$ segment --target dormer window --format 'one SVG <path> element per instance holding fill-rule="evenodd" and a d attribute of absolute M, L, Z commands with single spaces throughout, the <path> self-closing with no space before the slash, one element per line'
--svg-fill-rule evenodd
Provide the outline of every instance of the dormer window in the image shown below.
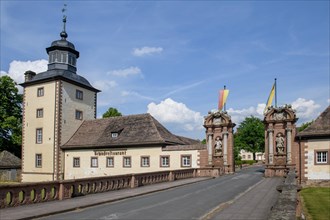
<path fill-rule="evenodd" d="M 118 136 L 118 132 L 112 132 L 111 135 L 112 138 L 117 138 Z"/>

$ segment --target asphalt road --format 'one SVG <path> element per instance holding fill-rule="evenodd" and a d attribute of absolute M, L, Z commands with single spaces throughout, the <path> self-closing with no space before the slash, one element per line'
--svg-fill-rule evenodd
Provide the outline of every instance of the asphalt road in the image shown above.
<path fill-rule="evenodd" d="M 240 171 L 232 175 L 228 175 L 206 181 L 158 192 L 146 195 L 106 204 L 91 207 L 70 212 L 46 217 L 41 219 L 100 219 L 104 220 L 113 219 L 199 219 L 203 216 L 205 216 L 213 209 L 221 204 L 232 200 L 255 184 L 262 180 L 264 171 L 262 167 L 251 167 Z"/>

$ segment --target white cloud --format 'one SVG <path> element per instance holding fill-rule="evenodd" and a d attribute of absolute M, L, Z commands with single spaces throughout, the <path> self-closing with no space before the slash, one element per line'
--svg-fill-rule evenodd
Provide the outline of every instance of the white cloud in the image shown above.
<path fill-rule="evenodd" d="M 24 82 L 24 73 L 29 70 L 30 70 L 37 73 L 43 72 L 47 70 L 48 61 L 43 59 L 42 60 L 28 61 L 17 61 L 15 60 L 10 63 L 8 73 L 2 70 L 1 72 L 1 76 L 2 75 L 8 74 L 15 82 L 19 84 Z"/>
<path fill-rule="evenodd" d="M 256 110 L 257 114 L 261 116 L 263 116 L 263 115 L 266 105 L 265 103 L 261 103 L 263 104 L 258 104 Z"/>
<path fill-rule="evenodd" d="M 164 97 L 164 98 L 174 94 L 177 93 L 193 88 L 202 84 L 206 82 L 206 80 L 201 80 L 203 81 L 199 81 L 188 85 L 181 85 L 177 88 L 173 89 L 169 92 L 162 96 Z"/>
<path fill-rule="evenodd" d="M 136 67 L 128 67 L 130 68 L 115 70 L 110 71 L 106 74 L 117 76 L 124 77 L 126 77 L 130 75 L 137 75 L 141 74 L 141 72 L 140 68 Z"/>
<path fill-rule="evenodd" d="M 148 108 L 147 112 L 149 113 L 158 120 L 162 123 L 171 123 L 176 124 L 186 131 L 201 130 L 203 129 L 203 118 L 199 112 L 196 112 L 188 108 L 185 104 L 176 102 L 170 98 L 168 98 L 158 104 L 154 103 L 155 102 L 150 103 L 147 107 Z"/>
<path fill-rule="evenodd" d="M 298 98 L 298 99 L 291 103 L 293 109 L 296 110 L 296 114 L 299 119 L 298 123 L 300 124 L 309 121 L 315 120 L 316 118 L 320 113 L 318 110 L 321 106 L 317 104 L 312 100 L 307 100 L 303 98 Z M 248 108 L 241 109 L 237 109 L 229 108 L 227 111 L 228 113 L 231 117 L 233 122 L 237 124 L 238 125 L 247 117 L 253 116 L 259 118 L 263 120 L 264 116 L 263 113 L 265 106 L 264 102 L 263 104 L 258 104 L 256 108 L 252 106 Z"/>
<path fill-rule="evenodd" d="M 231 117 L 232 121 L 238 125 L 247 117 L 253 116 L 258 118 L 263 119 L 263 113 L 265 105 L 266 104 L 258 104 L 257 107 L 252 107 L 241 109 L 236 110 L 232 108 L 229 108 L 227 111 L 228 113 Z"/>
<path fill-rule="evenodd" d="M 117 83 L 115 81 L 107 80 L 98 80 L 100 81 L 95 81 L 93 84 L 94 87 L 101 90 L 102 91 L 106 91 L 117 86 Z"/>
<path fill-rule="evenodd" d="M 146 100 L 154 100 L 154 98 L 147 96 L 145 96 L 133 91 L 122 91 L 121 94 L 121 96 L 125 97 L 130 96 L 138 97 L 138 98 Z"/>
<path fill-rule="evenodd" d="M 307 100 L 303 98 L 298 98 L 297 100 L 292 103 L 292 107 L 296 110 L 297 117 L 302 119 L 306 121 L 310 121 L 315 119 L 318 115 L 320 113 L 316 110 L 319 109 L 321 107 L 318 103 L 317 105 L 313 100 Z"/>
<path fill-rule="evenodd" d="M 149 55 L 157 53 L 159 54 L 160 53 L 164 50 L 163 49 L 162 47 L 143 47 L 141 48 L 134 48 L 132 52 L 133 55 L 136 56 L 142 56 Z"/>

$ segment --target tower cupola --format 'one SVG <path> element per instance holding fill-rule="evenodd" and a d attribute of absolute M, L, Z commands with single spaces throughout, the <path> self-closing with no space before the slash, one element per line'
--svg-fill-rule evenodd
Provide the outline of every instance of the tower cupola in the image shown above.
<path fill-rule="evenodd" d="M 53 70 L 58 69 L 72 71 L 70 72 L 76 73 L 77 70 L 76 66 L 76 62 L 79 56 L 79 53 L 75 48 L 74 44 L 68 41 L 67 40 L 68 35 L 66 32 L 66 15 L 63 15 L 63 29 L 61 33 L 60 34 L 61 39 L 59 40 L 53 41 L 50 47 L 46 48 L 47 53 L 49 56 L 48 70 Z M 61 11 L 63 12 L 66 10 L 64 9 Z"/>

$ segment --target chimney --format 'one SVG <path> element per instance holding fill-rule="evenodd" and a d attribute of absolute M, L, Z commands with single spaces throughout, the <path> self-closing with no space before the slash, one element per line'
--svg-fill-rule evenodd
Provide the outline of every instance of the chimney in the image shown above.
<path fill-rule="evenodd" d="M 25 77 L 25 82 L 27 82 L 33 79 L 33 78 L 36 74 L 36 73 L 30 70 L 29 70 L 24 73 Z"/>

